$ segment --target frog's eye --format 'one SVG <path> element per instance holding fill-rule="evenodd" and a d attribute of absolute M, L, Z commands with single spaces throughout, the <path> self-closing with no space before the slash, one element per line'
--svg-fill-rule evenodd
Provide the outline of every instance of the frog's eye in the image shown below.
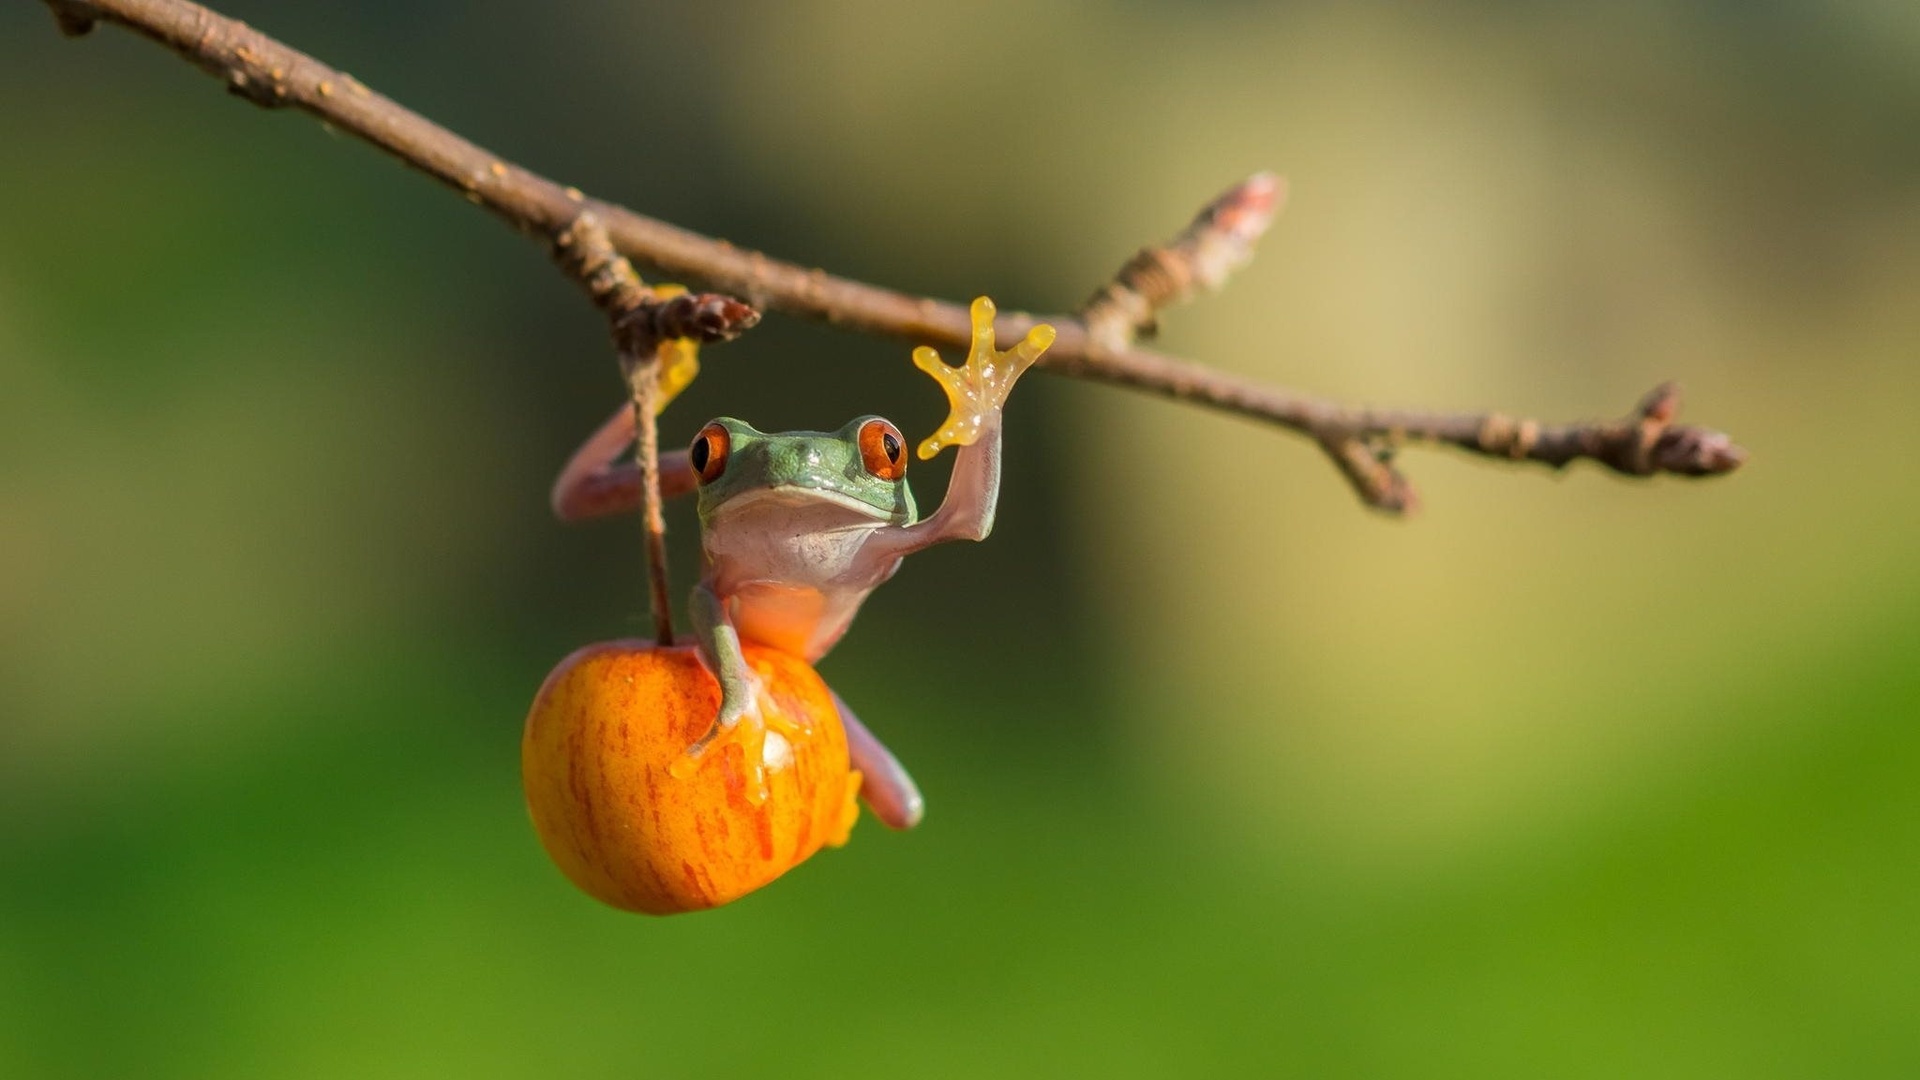
<path fill-rule="evenodd" d="M 873 475 L 883 480 L 896 481 L 904 477 L 907 463 L 903 438 L 896 427 L 884 419 L 875 419 L 867 422 L 859 429 L 858 440 L 865 468 Z"/>
<path fill-rule="evenodd" d="M 730 434 L 726 427 L 716 422 L 708 424 L 698 433 L 689 450 L 689 459 L 702 484 L 709 483 L 718 478 L 725 470 L 730 450 Z"/>

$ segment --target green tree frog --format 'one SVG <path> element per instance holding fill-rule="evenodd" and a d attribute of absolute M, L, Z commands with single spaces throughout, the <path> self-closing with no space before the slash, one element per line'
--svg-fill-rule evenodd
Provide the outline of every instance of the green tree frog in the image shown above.
<path fill-rule="evenodd" d="M 941 383 L 952 406 L 947 423 L 918 447 L 923 460 L 950 444 L 960 447 L 945 497 L 935 513 L 920 519 L 906 479 L 906 445 L 897 427 L 880 417 L 862 416 L 833 432 L 764 433 L 737 419 L 719 418 L 702 427 L 688 451 L 661 456 L 662 489 L 668 496 L 697 491 L 703 555 L 701 579 L 692 592 L 690 615 L 699 652 L 722 686 L 722 702 L 711 729 L 688 750 L 690 763 L 741 724 L 762 725 L 756 678 L 741 654 L 742 641 L 773 647 L 815 663 L 841 639 L 868 593 L 894 575 L 905 555 L 945 541 L 985 539 L 993 525 L 1001 474 L 1002 407 L 1015 381 L 1053 343 L 1054 328 L 1038 324 L 1009 351 L 995 349 L 993 303 L 983 296 L 971 305 L 972 344 L 965 364 L 951 368 L 928 346 L 914 350 L 914 364 Z M 578 450 L 553 487 L 553 509 L 564 521 L 632 510 L 640 504 L 640 477 L 624 450 L 634 437 L 632 410 L 623 408 Z M 882 823 L 901 830 L 919 823 L 925 804 L 910 775 L 835 693 L 853 767 L 863 774 L 861 795 Z"/>

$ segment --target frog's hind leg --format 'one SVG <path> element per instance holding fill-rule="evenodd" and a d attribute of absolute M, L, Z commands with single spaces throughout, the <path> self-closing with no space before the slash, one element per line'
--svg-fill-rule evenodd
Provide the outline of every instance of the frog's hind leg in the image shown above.
<path fill-rule="evenodd" d="M 890 828 L 904 830 L 916 826 L 924 817 L 924 800 L 914 781 L 897 759 L 863 724 L 837 693 L 831 693 L 846 733 L 851 766 L 862 774 L 861 796 L 877 819 Z"/>
<path fill-rule="evenodd" d="M 571 522 L 637 510 L 642 503 L 641 476 L 629 450 L 636 434 L 632 406 L 624 405 L 577 449 L 555 482 L 551 494 L 552 509 L 558 519 Z M 694 490 L 698 481 L 685 450 L 660 454 L 662 496 L 668 499 Z"/>

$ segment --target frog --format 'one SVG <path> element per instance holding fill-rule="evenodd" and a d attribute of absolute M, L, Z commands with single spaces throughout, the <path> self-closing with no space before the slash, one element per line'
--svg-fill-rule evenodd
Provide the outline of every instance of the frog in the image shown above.
<path fill-rule="evenodd" d="M 1004 406 L 1014 384 L 1053 344 L 1055 328 L 1037 323 L 1009 350 L 996 349 L 994 303 L 982 296 L 970 305 L 970 351 L 962 365 L 949 366 L 931 346 L 915 348 L 912 362 L 945 390 L 950 408 L 948 419 L 916 448 L 923 461 L 950 445 L 959 449 L 939 508 L 921 518 L 906 478 L 907 444 L 899 429 L 884 417 L 861 415 L 832 431 L 763 432 L 731 416 L 705 423 L 687 450 L 660 455 L 660 485 L 665 498 L 696 494 L 701 538 L 701 574 L 687 605 L 699 656 L 720 685 L 721 701 L 708 731 L 688 747 L 682 770 L 694 768 L 719 741 L 740 734 L 758 751 L 773 715 L 760 707 L 762 688 L 743 655 L 743 642 L 775 648 L 815 665 L 843 638 L 868 595 L 895 574 L 907 555 L 944 542 L 985 540 L 993 529 L 1001 480 Z M 552 509 L 561 520 L 574 521 L 633 510 L 641 503 L 641 479 L 626 450 L 635 437 L 632 409 L 621 408 L 578 449 L 553 486 Z M 832 691 L 863 800 L 879 821 L 893 829 L 911 829 L 923 819 L 926 802 L 909 773 L 839 695 Z"/>

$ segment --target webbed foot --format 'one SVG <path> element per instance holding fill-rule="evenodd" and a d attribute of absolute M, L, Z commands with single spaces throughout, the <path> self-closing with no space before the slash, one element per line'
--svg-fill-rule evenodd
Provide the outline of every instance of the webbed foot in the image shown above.
<path fill-rule="evenodd" d="M 950 399 L 951 413 L 943 426 L 919 445 L 918 456 L 923 460 L 932 458 L 947 445 L 968 446 L 977 441 L 1000 410 L 1018 377 L 1055 341 L 1055 328 L 1042 323 L 1031 328 L 1024 339 L 1008 351 L 996 350 L 994 327 L 996 307 L 988 297 L 977 297 L 971 305 L 972 343 L 968 358 L 961 366 L 948 366 L 933 347 L 923 346 L 914 349 L 913 363 L 937 381 Z"/>

